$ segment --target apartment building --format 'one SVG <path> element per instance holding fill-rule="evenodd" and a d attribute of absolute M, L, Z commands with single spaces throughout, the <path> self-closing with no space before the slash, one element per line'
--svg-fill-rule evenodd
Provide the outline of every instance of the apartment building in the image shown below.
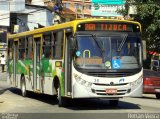
<path fill-rule="evenodd" d="M 62 2 L 65 8 L 67 8 L 71 10 L 73 12 L 70 14 L 73 14 L 77 16 L 78 17 L 91 17 L 91 0 L 62 0 Z"/>
<path fill-rule="evenodd" d="M 124 17 L 120 14 L 116 12 L 118 11 L 116 10 L 125 9 L 125 4 L 126 0 L 109 1 L 99 0 L 62 0 L 63 9 L 60 13 L 61 19 L 65 21 L 69 21 L 73 19 L 80 18 L 100 17 L 105 17 L 109 18 L 112 17 L 119 18 Z M 44 0 L 45 5 L 49 6 L 49 7 L 53 8 L 55 4 L 52 3 L 54 3 L 58 2 L 57 1 L 61 3 L 61 0 Z"/>
<path fill-rule="evenodd" d="M 123 18 L 123 15 L 118 13 L 117 10 L 124 9 L 125 9 L 125 4 L 126 0 L 112 1 L 96 0 L 62 0 L 62 2 L 64 6 L 65 10 L 66 9 L 72 10 L 68 12 L 67 11 L 63 13 L 67 16 L 65 17 L 69 17 L 73 16 L 77 18 L 81 18 L 98 17 L 113 18 Z M 96 2 L 99 1 L 101 2 Z"/>

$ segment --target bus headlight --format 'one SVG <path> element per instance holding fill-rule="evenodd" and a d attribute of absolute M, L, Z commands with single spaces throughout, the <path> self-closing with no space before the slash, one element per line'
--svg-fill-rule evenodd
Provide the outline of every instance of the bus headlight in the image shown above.
<path fill-rule="evenodd" d="M 142 81 L 142 77 L 141 75 L 138 79 L 133 82 L 130 82 L 130 86 L 133 87 L 140 84 Z"/>
<path fill-rule="evenodd" d="M 82 77 L 76 74 L 74 74 L 74 79 L 75 77 L 76 82 L 82 85 L 87 87 L 91 87 L 92 85 L 92 83 L 85 80 L 81 78 Z"/>

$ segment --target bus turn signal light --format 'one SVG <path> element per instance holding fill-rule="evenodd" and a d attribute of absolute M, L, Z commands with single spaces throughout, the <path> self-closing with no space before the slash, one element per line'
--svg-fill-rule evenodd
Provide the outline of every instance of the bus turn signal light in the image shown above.
<path fill-rule="evenodd" d="M 62 61 L 56 61 L 55 64 L 56 67 L 62 67 Z"/>

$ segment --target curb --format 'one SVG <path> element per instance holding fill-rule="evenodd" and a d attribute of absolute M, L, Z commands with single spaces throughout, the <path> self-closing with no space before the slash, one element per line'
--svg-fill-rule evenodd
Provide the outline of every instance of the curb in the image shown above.
<path fill-rule="evenodd" d="M 8 89 L 4 89 L 0 90 L 0 96 L 2 94 L 10 88 L 6 88 Z"/>
<path fill-rule="evenodd" d="M 0 78 L 0 95 L 4 93 L 6 91 L 10 89 L 11 87 L 7 82 L 7 80 L 1 80 Z"/>

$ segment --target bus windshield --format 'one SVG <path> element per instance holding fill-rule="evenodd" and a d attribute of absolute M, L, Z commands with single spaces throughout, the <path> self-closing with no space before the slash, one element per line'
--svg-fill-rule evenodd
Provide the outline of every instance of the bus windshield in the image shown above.
<path fill-rule="evenodd" d="M 75 66 L 80 67 L 78 68 L 83 68 L 87 69 L 91 68 L 98 69 L 133 69 L 140 68 L 141 64 L 141 50 L 140 37 L 136 36 L 138 35 L 119 34 L 117 35 L 102 36 L 86 35 L 77 35 L 76 37 L 77 47 L 75 53 L 74 60 Z"/>

